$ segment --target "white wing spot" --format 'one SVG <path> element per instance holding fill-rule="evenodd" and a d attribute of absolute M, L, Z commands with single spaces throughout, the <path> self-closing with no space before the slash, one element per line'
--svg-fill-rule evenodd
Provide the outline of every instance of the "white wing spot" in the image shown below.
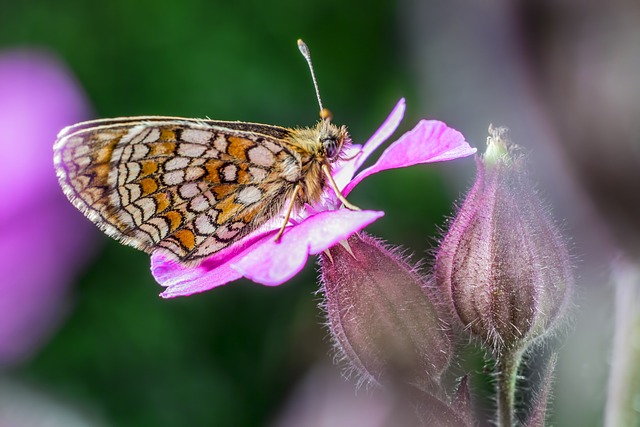
<path fill-rule="evenodd" d="M 254 182 L 259 182 L 263 181 L 266 177 L 268 172 L 264 169 L 256 167 L 250 167 L 249 170 L 250 173 Z"/>
<path fill-rule="evenodd" d="M 142 142 L 145 144 L 148 143 L 155 142 L 159 139 L 160 135 L 160 130 L 157 128 L 152 128 L 151 130 Z"/>
<path fill-rule="evenodd" d="M 218 158 L 220 157 L 220 153 L 221 151 L 215 148 L 210 148 L 200 157 L 208 158 L 206 159 L 213 158 Z"/>
<path fill-rule="evenodd" d="M 76 147 L 74 153 L 75 156 L 83 156 L 89 153 L 89 146 L 87 145 L 80 145 Z M 71 141 L 77 144 L 76 142 L 78 138 L 71 140 Z"/>
<path fill-rule="evenodd" d="M 240 203 L 245 205 L 249 205 L 254 203 L 260 200 L 262 195 L 261 191 L 255 186 L 248 186 L 239 191 L 236 196 L 236 200 Z"/>
<path fill-rule="evenodd" d="M 184 182 L 185 172 L 184 170 L 178 170 L 170 172 L 164 174 L 163 177 L 163 181 L 165 185 L 170 186 L 178 185 L 183 183 Z"/>
<path fill-rule="evenodd" d="M 159 240 L 161 235 L 162 236 L 166 236 L 169 231 L 169 228 L 167 222 L 164 218 L 157 217 L 149 220 L 147 223 L 154 226 L 158 229 L 157 234 L 158 232 L 158 236 L 157 240 Z M 143 228 L 142 225 L 141 228 Z"/>
<path fill-rule="evenodd" d="M 197 212 L 201 212 L 210 209 L 211 205 L 206 197 L 202 195 L 200 195 L 193 198 L 190 203 L 190 210 L 196 211 Z"/>
<path fill-rule="evenodd" d="M 187 167 L 189 165 L 190 159 L 189 159 L 185 157 L 175 157 L 166 162 L 164 165 L 165 170 L 169 171 L 183 169 Z"/>
<path fill-rule="evenodd" d="M 139 175 L 141 170 L 140 164 L 136 162 L 132 162 L 119 166 L 119 178 L 118 180 L 120 184 L 134 181 Z"/>
<path fill-rule="evenodd" d="M 205 145 L 189 143 L 184 143 L 179 145 L 178 154 L 183 156 L 190 157 L 200 157 L 208 149 Z"/>
<path fill-rule="evenodd" d="M 217 227 L 214 222 L 215 218 L 211 218 L 208 214 L 204 213 L 196 217 L 195 223 L 196 229 L 199 234 L 207 235 L 211 235 L 216 231 Z M 213 211 L 215 214 L 217 217 L 217 212 Z"/>
<path fill-rule="evenodd" d="M 207 144 L 212 135 L 212 132 L 204 130 L 188 128 L 184 128 L 181 135 L 183 141 L 190 143 L 199 144 L 203 145 Z"/>
<path fill-rule="evenodd" d="M 133 183 L 135 184 L 127 184 L 123 186 L 125 190 L 128 190 L 129 194 L 129 200 L 127 201 L 123 200 L 123 205 L 125 205 L 134 201 L 140 198 L 141 196 L 141 189 L 140 185 Z"/>
<path fill-rule="evenodd" d="M 152 217 L 156 212 L 156 206 L 154 200 L 148 197 L 145 197 L 135 202 L 135 204 L 141 208 L 143 221 L 145 221 Z"/>
<path fill-rule="evenodd" d="M 190 167 L 186 169 L 186 173 L 185 178 L 188 181 L 192 181 L 197 179 L 201 177 L 205 174 L 205 170 L 203 168 L 199 167 Z"/>
<path fill-rule="evenodd" d="M 222 176 L 223 180 L 229 182 L 233 182 L 236 180 L 237 176 L 237 168 L 234 164 L 229 164 L 222 169 Z"/>
<path fill-rule="evenodd" d="M 131 160 L 141 160 L 145 159 L 149 151 L 149 147 L 147 145 L 141 144 L 137 144 L 133 146 L 133 155 L 131 156 Z"/>
<path fill-rule="evenodd" d="M 282 151 L 282 147 L 270 141 L 265 141 L 263 144 L 264 146 L 272 152 L 277 154 L 278 153 L 281 151 Z"/>
<path fill-rule="evenodd" d="M 274 154 L 269 150 L 263 146 L 259 145 L 248 150 L 247 154 L 250 161 L 255 164 L 261 166 L 269 167 L 273 165 L 275 161 Z"/>
<path fill-rule="evenodd" d="M 213 142 L 213 146 L 219 151 L 222 152 L 226 152 L 227 147 L 228 143 L 225 135 L 220 133 L 221 134 L 218 134 Z"/>
<path fill-rule="evenodd" d="M 228 228 L 230 227 L 224 226 L 219 226 L 215 234 L 217 236 L 221 239 L 226 240 L 232 239 L 234 237 L 238 234 L 240 230 L 232 230 Z"/>
<path fill-rule="evenodd" d="M 199 194 L 200 192 L 197 183 L 190 182 L 181 186 L 180 185 L 179 192 L 180 196 L 185 199 L 189 199 Z"/>
<path fill-rule="evenodd" d="M 115 148 L 113 152 L 114 154 L 114 159 L 117 152 L 117 155 L 118 153 L 120 158 L 125 160 L 128 161 L 131 159 L 133 151 L 133 146 L 131 145 L 127 145 L 123 146 L 119 146 Z"/>

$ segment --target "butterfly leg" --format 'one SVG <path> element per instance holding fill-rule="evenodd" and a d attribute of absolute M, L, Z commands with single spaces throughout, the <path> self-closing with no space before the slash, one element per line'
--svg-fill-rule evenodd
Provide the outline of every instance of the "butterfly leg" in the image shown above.
<path fill-rule="evenodd" d="M 328 179 L 330 185 L 337 197 L 343 204 L 345 207 L 351 210 L 358 211 L 362 209 L 352 204 L 343 196 L 331 174 L 331 173 L 327 164 L 322 164 L 322 170 Z"/>
<path fill-rule="evenodd" d="M 285 217 L 282 225 L 275 237 L 275 241 L 278 242 L 283 234 L 288 223 L 292 212 L 296 202 L 296 200 L 302 188 L 300 184 L 297 184 L 291 197 L 290 202 L 285 213 Z"/>

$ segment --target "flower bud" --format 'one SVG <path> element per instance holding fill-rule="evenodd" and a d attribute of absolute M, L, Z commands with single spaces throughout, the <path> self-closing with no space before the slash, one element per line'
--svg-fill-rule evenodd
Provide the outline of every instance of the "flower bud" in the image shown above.
<path fill-rule="evenodd" d="M 408 264 L 396 249 L 391 249 L 372 237 L 361 233 L 350 236 L 348 240 L 329 249 L 321 258 L 321 276 L 325 298 L 324 303 L 332 336 L 341 354 L 364 380 L 398 384 L 412 383 L 424 389 L 439 384 L 439 379 L 450 363 L 452 355 L 451 340 L 434 305 L 427 295 L 424 282 L 413 267 Z"/>
<path fill-rule="evenodd" d="M 506 350 L 523 350 L 532 341 L 548 332 L 565 311 L 573 284 L 572 268 L 566 244 L 527 176 L 523 157 L 515 153 L 516 148 L 506 140 L 506 128 L 489 128 L 488 149 L 483 157 L 477 161 L 478 170 L 476 180 L 442 242 L 436 257 L 435 267 L 436 285 L 445 302 L 465 328 L 488 344 L 496 357 Z"/>

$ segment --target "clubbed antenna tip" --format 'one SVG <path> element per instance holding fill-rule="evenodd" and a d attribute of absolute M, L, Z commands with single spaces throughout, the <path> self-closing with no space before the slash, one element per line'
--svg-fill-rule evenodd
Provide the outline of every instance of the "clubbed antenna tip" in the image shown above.
<path fill-rule="evenodd" d="M 307 62 L 309 67 L 312 79 L 316 93 L 317 99 L 319 105 L 321 117 L 326 120 L 326 112 L 323 116 L 323 111 L 327 111 L 323 107 L 316 78 L 315 75 L 311 59 L 310 51 L 308 47 L 304 41 L 298 38 L 297 44 L 300 51 L 303 56 Z"/>

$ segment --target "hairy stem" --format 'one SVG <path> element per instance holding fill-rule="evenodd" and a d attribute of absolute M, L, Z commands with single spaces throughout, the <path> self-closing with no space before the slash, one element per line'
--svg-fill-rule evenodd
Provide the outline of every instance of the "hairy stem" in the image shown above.
<path fill-rule="evenodd" d="M 613 276 L 616 288 L 616 306 L 615 331 L 611 361 L 611 369 L 608 387 L 608 396 L 605 414 L 605 427 L 611 427 L 640 425 L 640 413 L 637 408 L 637 403 L 640 398 L 640 344 L 640 290 L 640 265 L 625 261 L 619 260 L 614 263 Z"/>
<path fill-rule="evenodd" d="M 515 396 L 517 375 L 522 357 L 522 352 L 519 348 L 514 350 L 506 350 L 501 353 L 498 362 L 498 378 L 497 401 L 498 405 L 497 412 L 497 427 L 512 427 L 514 424 L 515 400 Z"/>

